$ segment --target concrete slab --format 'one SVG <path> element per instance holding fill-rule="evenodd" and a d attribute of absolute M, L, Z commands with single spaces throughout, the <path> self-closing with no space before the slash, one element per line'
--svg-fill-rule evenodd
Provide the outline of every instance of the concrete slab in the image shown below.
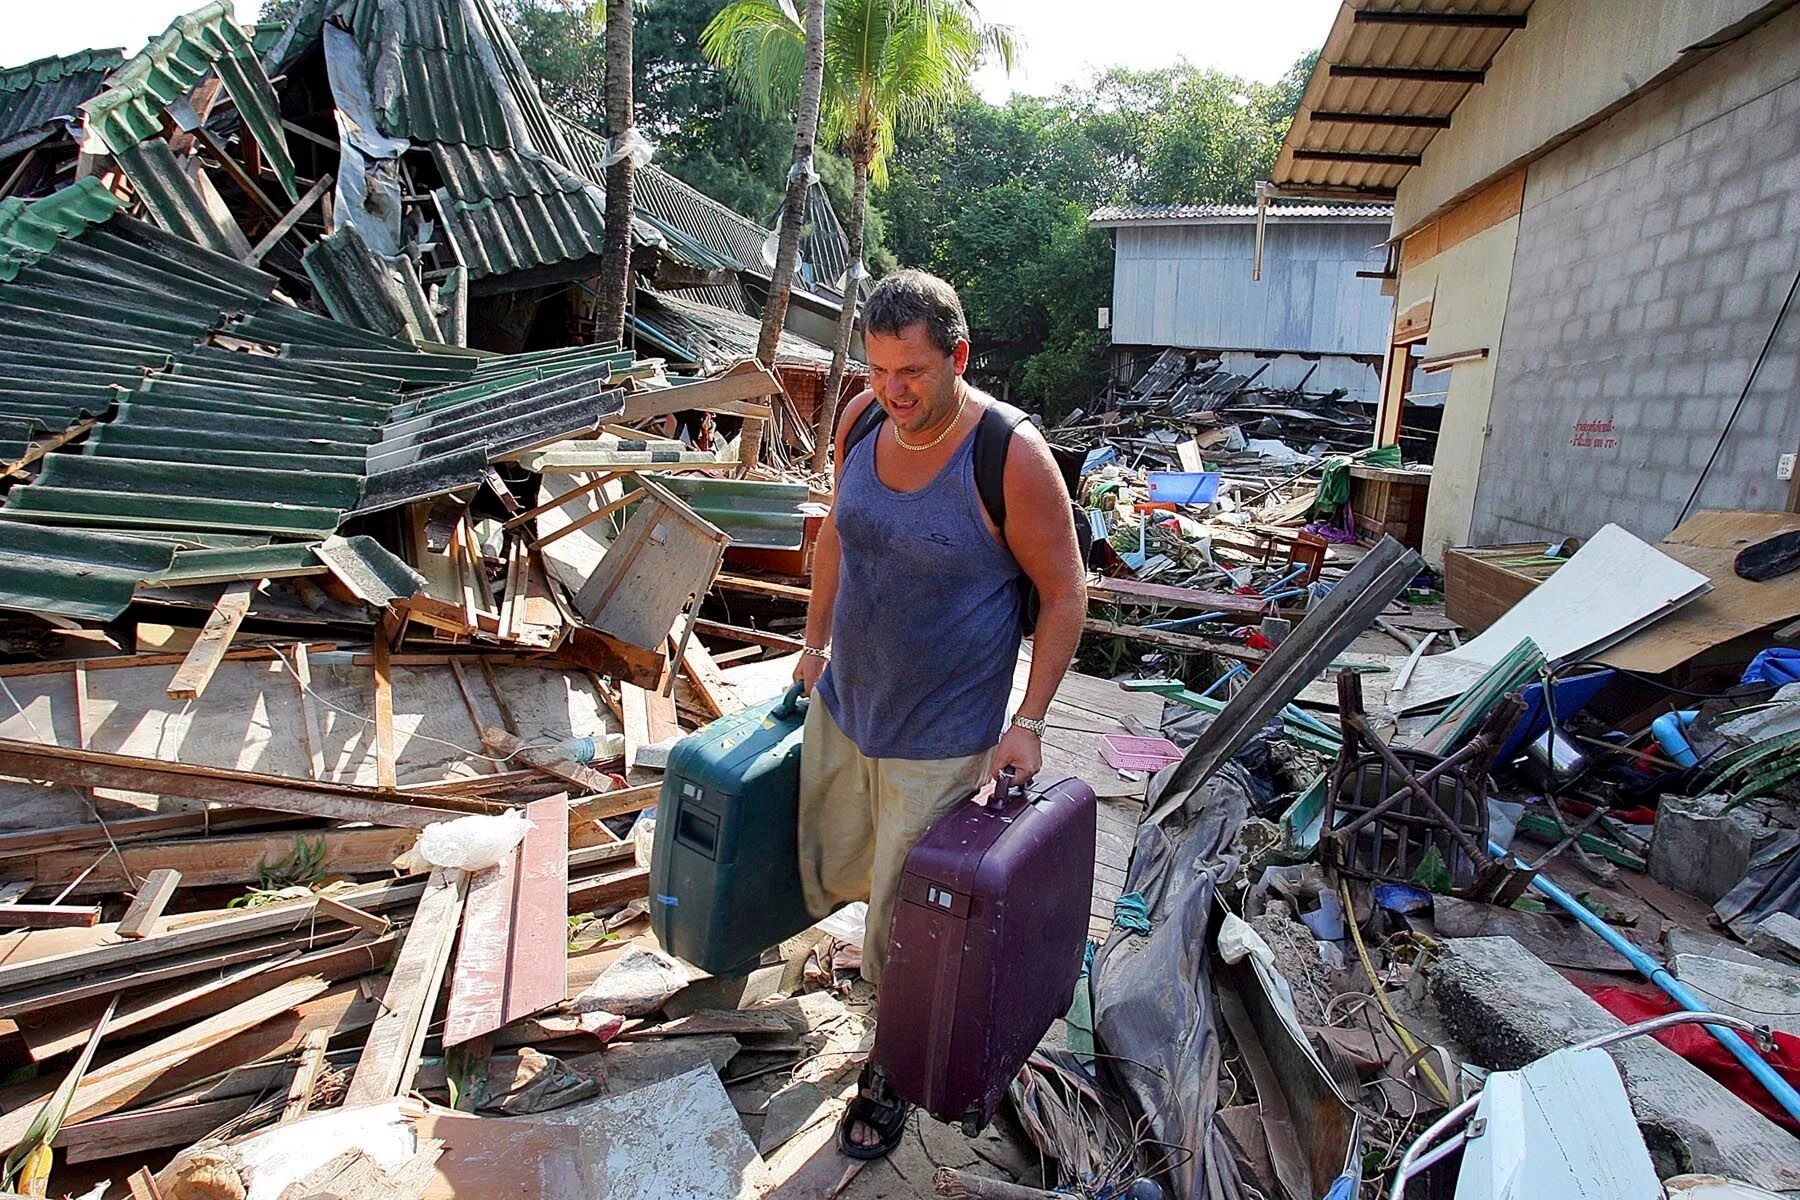
<path fill-rule="evenodd" d="M 1709 1007 L 1722 1013 L 1769 1026 L 1775 1031 L 1800 1037 L 1800 977 L 1750 964 L 1682 953 L 1675 957 L 1670 967 L 1676 978 L 1696 991 Z"/>
<path fill-rule="evenodd" d="M 1510 938 L 1447 939 L 1427 982 L 1446 1029 L 1482 1066 L 1511 1070 L 1621 1024 L 1604 1009 Z M 1777 1191 L 1800 1189 L 1800 1143 L 1695 1067 L 1649 1038 L 1638 1038 L 1610 1048 L 1660 1176 L 1689 1171 L 1715 1172 Z"/>

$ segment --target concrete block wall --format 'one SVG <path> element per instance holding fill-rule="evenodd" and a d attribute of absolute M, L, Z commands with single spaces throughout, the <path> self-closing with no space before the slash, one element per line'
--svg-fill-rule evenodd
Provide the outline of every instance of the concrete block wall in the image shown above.
<path fill-rule="evenodd" d="M 1776 480 L 1777 457 L 1800 447 L 1800 300 L 1777 330 L 1776 317 L 1800 267 L 1800 9 L 1775 20 L 1532 164 L 1528 174 L 1471 532 L 1478 543 L 1586 535 L 1610 520 L 1654 541 L 1673 527 L 1751 374 L 1752 364 L 1775 329 L 1775 341 L 1699 499 L 1700 507 L 1782 508 L 1789 486 Z"/>

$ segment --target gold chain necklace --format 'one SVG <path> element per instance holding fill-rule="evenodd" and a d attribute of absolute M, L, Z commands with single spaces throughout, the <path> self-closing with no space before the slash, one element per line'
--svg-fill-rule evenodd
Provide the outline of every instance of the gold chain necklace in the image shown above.
<path fill-rule="evenodd" d="M 939 445 L 958 424 L 968 398 L 968 390 L 963 390 L 954 417 L 939 434 L 928 443 L 916 445 L 906 442 L 901 436 L 897 425 L 891 426 L 894 440 L 903 449 L 915 452 L 929 451 Z"/>

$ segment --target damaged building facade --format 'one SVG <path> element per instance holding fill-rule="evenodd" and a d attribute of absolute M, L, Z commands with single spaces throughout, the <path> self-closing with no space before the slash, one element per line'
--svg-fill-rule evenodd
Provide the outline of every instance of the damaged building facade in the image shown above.
<path fill-rule="evenodd" d="M 1445 404 L 1424 549 L 1435 564 L 1448 546 L 1557 539 L 1611 521 L 1656 537 L 1699 508 L 1800 508 L 1791 459 L 1800 446 L 1800 409 L 1792 399 L 1800 353 L 1800 318 L 1791 314 L 1800 240 L 1800 15 L 1782 4 L 1514 0 L 1468 12 L 1432 3 L 1418 22 L 1382 21 L 1346 5 L 1332 30 L 1271 177 L 1278 194 L 1394 203 L 1388 288 L 1396 303 L 1378 442 L 1392 442 L 1408 416 L 1407 367 L 1446 375 Z"/>

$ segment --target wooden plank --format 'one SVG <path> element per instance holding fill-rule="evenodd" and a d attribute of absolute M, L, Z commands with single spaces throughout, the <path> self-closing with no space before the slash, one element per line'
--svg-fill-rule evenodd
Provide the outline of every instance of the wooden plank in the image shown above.
<path fill-rule="evenodd" d="M 175 871 L 183 887 L 204 887 L 257 882 L 265 869 L 275 869 L 300 854 L 322 851 L 321 871 L 347 875 L 389 873 L 394 859 L 414 845 L 416 832 L 408 828 L 374 827 L 250 834 L 134 844 L 105 855 L 87 876 L 73 888 L 72 895 L 90 896 L 130 890 L 138 879 L 160 869 Z M 30 859 L 29 870 L 37 886 L 49 887 L 72 879 L 92 861 L 91 850 L 49 852 Z"/>
<path fill-rule="evenodd" d="M 278 1124 L 286 1124 L 304 1115 L 311 1102 L 325 1065 L 325 1055 L 330 1041 L 328 1031 L 320 1029 L 308 1033 L 302 1048 L 301 1064 L 290 1085 Z"/>
<path fill-rule="evenodd" d="M 313 974 L 332 983 L 381 970 L 391 960 L 400 940 L 396 934 L 372 940 L 364 939 L 307 951 L 308 938 L 249 944 L 243 962 L 202 964 L 200 971 L 217 970 L 224 973 L 197 981 L 189 977 L 145 989 L 135 977 L 125 982 L 134 989 L 129 999 L 122 1000 L 109 1026 L 116 1034 L 131 1030 L 139 1035 L 178 1025 L 224 1010 L 288 981 Z M 14 1016 L 18 1031 L 32 1061 L 41 1062 L 78 1047 L 90 1031 L 94 1014 L 82 1000 Z"/>
<path fill-rule="evenodd" d="M 1270 611 L 1270 603 L 1262 597 L 1181 587 L 1126 579 L 1101 578 L 1088 583 L 1089 600 L 1129 606 L 1167 606 L 1199 612 L 1213 611 L 1253 618 L 1265 615 Z"/>
<path fill-rule="evenodd" d="M 572 914 L 590 912 L 605 908 L 619 906 L 648 895 L 649 868 L 625 867 L 595 876 L 571 880 L 568 893 L 568 912 Z"/>
<path fill-rule="evenodd" d="M 481 740 L 484 746 L 495 754 L 507 755 L 546 776 L 572 784 L 584 792 L 605 792 L 613 787 L 612 779 L 604 773 L 565 758 L 557 751 L 542 747 L 529 747 L 515 736 L 491 724 L 481 729 Z"/>
<path fill-rule="evenodd" d="M 73 1124 L 118 1110 L 155 1083 L 165 1072 L 224 1041 L 324 993 L 328 986 L 315 976 L 292 981 L 159 1040 L 88 1074 L 77 1087 L 64 1124 Z M 15 1147 L 28 1130 L 36 1114 L 30 1107 L 14 1109 L 0 1117 L 0 1146 Z"/>
<path fill-rule="evenodd" d="M 372 648 L 374 656 L 373 674 L 375 723 L 377 742 L 377 783 L 380 788 L 391 790 L 397 788 L 393 724 L 393 702 L 390 661 L 391 615 L 384 613 L 375 629 Z"/>
<path fill-rule="evenodd" d="M 503 525 L 504 530 L 510 531 L 593 491 L 597 490 L 606 484 L 629 473 L 625 471 L 602 471 L 590 480 L 555 497 L 550 500 L 510 517 Z"/>
<path fill-rule="evenodd" d="M 782 391 L 778 379 L 759 364 L 746 363 L 708 380 L 669 388 L 643 391 L 627 395 L 624 413 L 616 420 L 625 424 L 637 424 L 648 419 L 684 411 L 711 411 L 765 417 L 769 414 L 765 405 L 746 406 L 746 402 L 763 399 Z"/>
<path fill-rule="evenodd" d="M 153 1176 L 147 1167 L 139 1167 L 126 1181 L 133 1200 L 162 1200 L 162 1196 Z"/>
<path fill-rule="evenodd" d="M 150 1151 L 190 1145 L 231 1121 L 241 1117 L 261 1101 L 254 1094 L 193 1103 L 178 1103 L 116 1114 L 60 1129 L 52 1145 L 63 1150 L 69 1163 L 76 1164 L 111 1158 L 143 1155 Z M 133 1200 L 157 1195 L 154 1191 L 140 1190 L 139 1176 L 149 1178 L 146 1168 L 130 1178 Z"/>
<path fill-rule="evenodd" d="M 329 916 L 378 937 L 386 934 L 392 927 L 391 921 L 384 917 L 339 902 L 325 895 L 317 895 L 315 901 L 321 914 Z"/>
<path fill-rule="evenodd" d="M 0 738 L 0 774 L 73 786 L 119 788 L 344 821 L 364 822 L 412 829 L 473 812 L 496 813 L 506 809 L 501 803 L 440 793 L 385 791 L 358 785 L 304 781 L 232 769 L 159 760 Z"/>
<path fill-rule="evenodd" d="M 596 822 L 607 817 L 639 812 L 657 803 L 663 786 L 657 783 L 618 789 L 572 804 L 569 810 L 569 820 L 572 831 L 583 824 Z"/>
<path fill-rule="evenodd" d="M 160 918 L 181 882 L 181 872 L 170 868 L 160 868 L 151 872 L 144 884 L 138 891 L 117 930 L 119 936 L 127 938 L 142 938 L 150 933 L 156 921 Z"/>
<path fill-rule="evenodd" d="M 254 581 L 240 580 L 229 585 L 213 608 L 195 644 L 189 651 L 167 688 L 169 699 L 193 701 L 199 698 L 219 665 L 233 638 L 248 613 L 257 586 Z"/>
<path fill-rule="evenodd" d="M 1267 656 L 1240 643 L 1223 639 L 1207 638 L 1171 631 L 1124 624 L 1089 617 L 1084 622 L 1083 627 L 1087 632 L 1119 637 L 1190 653 L 1208 653 L 1252 663 L 1260 662 Z"/>
<path fill-rule="evenodd" d="M 598 521 L 643 498 L 647 494 L 641 487 L 576 518 L 547 534 L 532 541 L 532 549 L 541 551 L 563 538 Z"/>
<path fill-rule="evenodd" d="M 99 924 L 100 910 L 98 906 L 12 903 L 0 906 L 0 929 L 33 929 L 75 927 L 91 927 Z"/>
<path fill-rule="evenodd" d="M 531 828 L 519 846 L 500 865 L 477 874 L 470 884 L 445 1020 L 443 1043 L 447 1047 L 463 1044 L 561 1003 L 567 988 L 568 797 L 560 795 L 531 803 L 525 810 Z"/>
<path fill-rule="evenodd" d="M 434 869 L 381 998 L 381 1010 L 372 1027 L 343 1102 L 345 1107 L 384 1102 L 403 1094 L 410 1086 L 461 920 L 466 889 L 466 875 L 458 869 Z"/>
<path fill-rule="evenodd" d="M 324 194 L 330 190 L 334 182 L 334 176 L 326 171 L 300 199 L 264 236 L 243 260 L 246 265 L 257 266 L 265 255 L 287 234 Z"/>
<path fill-rule="evenodd" d="M 30 881 L 16 880 L 0 884 L 0 905 L 9 905 L 18 903 L 23 900 L 33 886 Z"/>
<path fill-rule="evenodd" d="M 694 632 L 704 635 L 791 652 L 800 650 L 804 644 L 802 639 L 767 631 L 723 623 L 698 617 L 693 623 Z"/>
<path fill-rule="evenodd" d="M 782 583 L 775 581 L 721 572 L 715 579 L 715 587 L 803 603 L 810 602 L 811 594 L 810 587 Z"/>
<path fill-rule="evenodd" d="M 318 712 L 311 693 L 310 659 L 306 645 L 300 642 L 291 648 L 292 657 L 291 666 L 298 693 L 298 701 L 302 712 L 308 755 L 309 777 L 316 781 L 328 778 L 323 755 L 325 744 Z"/>

